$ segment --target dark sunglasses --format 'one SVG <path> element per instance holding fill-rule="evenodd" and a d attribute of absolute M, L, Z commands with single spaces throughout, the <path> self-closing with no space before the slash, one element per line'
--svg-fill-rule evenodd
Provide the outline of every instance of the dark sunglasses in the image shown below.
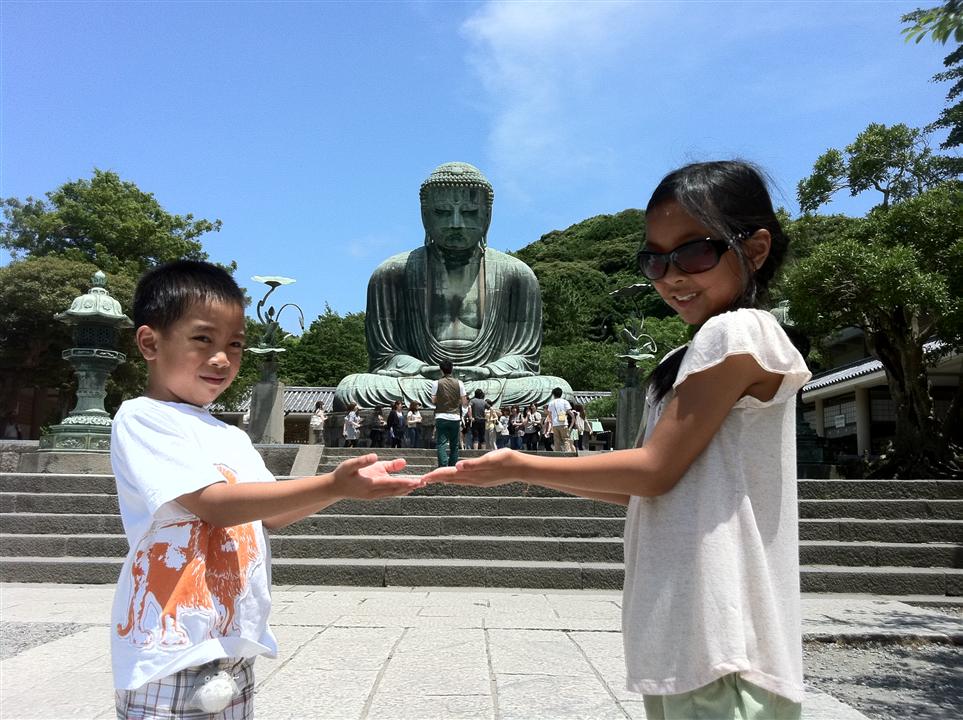
<path fill-rule="evenodd" d="M 640 271 L 648 280 L 658 280 L 667 274 L 670 263 L 686 274 L 696 274 L 705 272 L 717 266 L 722 256 L 732 247 L 729 241 L 706 238 L 686 242 L 667 253 L 663 253 L 641 250 L 637 257 Z"/>

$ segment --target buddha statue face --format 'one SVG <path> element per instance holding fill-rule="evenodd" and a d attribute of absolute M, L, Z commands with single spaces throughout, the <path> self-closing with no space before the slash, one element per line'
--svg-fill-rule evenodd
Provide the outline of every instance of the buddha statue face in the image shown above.
<path fill-rule="evenodd" d="M 439 186 L 425 188 L 422 199 L 422 217 L 428 241 L 443 251 L 462 252 L 472 250 L 477 247 L 484 247 L 490 220 L 490 205 L 487 191 L 481 187 L 463 186 Z"/>

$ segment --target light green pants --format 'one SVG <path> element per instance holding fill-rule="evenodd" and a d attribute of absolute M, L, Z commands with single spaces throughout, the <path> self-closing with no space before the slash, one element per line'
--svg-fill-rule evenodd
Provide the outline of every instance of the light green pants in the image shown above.
<path fill-rule="evenodd" d="M 674 695 L 643 695 L 646 720 L 800 720 L 802 705 L 745 681 L 740 675 L 734 673 L 722 677 L 707 685 L 690 692 Z"/>

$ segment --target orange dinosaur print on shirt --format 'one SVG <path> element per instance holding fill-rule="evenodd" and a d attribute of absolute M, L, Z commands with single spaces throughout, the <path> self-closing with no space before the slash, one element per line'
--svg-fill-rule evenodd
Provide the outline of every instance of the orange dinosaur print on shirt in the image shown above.
<path fill-rule="evenodd" d="M 196 518 L 169 520 L 157 525 L 146 535 L 136 551 L 131 569 L 131 590 L 126 622 L 115 627 L 119 637 L 129 637 L 132 644 L 143 646 L 178 647 L 209 638 L 226 636 L 238 631 L 235 622 L 237 603 L 247 591 L 251 574 L 264 562 L 254 523 L 219 528 Z M 236 475 L 226 466 L 216 465 L 229 484 L 237 483 Z M 192 633 L 188 633 L 184 626 L 189 622 Z M 202 638 L 197 635 L 198 628 L 205 634 Z"/>

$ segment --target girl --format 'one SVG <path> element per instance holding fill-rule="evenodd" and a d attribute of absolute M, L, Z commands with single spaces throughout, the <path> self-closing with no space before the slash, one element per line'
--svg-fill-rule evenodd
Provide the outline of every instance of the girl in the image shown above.
<path fill-rule="evenodd" d="M 794 406 L 796 393 L 810 376 L 803 359 L 771 314 L 758 308 L 789 244 L 774 213 L 760 172 L 742 161 L 690 164 L 668 175 L 656 189 L 646 208 L 646 242 L 639 255 L 640 268 L 666 303 L 697 330 L 689 344 L 666 357 L 652 375 L 647 400 L 648 423 L 638 448 L 575 458 L 556 458 L 501 451 L 426 476 L 431 480 L 491 486 L 515 480 L 543 485 L 591 498 L 627 505 L 623 626 L 628 689 L 642 693 L 647 718 L 799 718 L 803 693 L 799 588 Z"/>
<path fill-rule="evenodd" d="M 516 450 L 521 450 L 523 445 L 525 418 L 518 405 L 512 405 L 510 411 L 511 434 L 510 439 L 510 448 Z"/>
<path fill-rule="evenodd" d="M 416 401 L 411 401 L 408 412 L 406 417 L 408 441 L 409 448 L 416 448 L 420 447 L 420 430 L 422 421 L 422 417 L 420 411 L 420 404 Z"/>
<path fill-rule="evenodd" d="M 530 452 L 537 452 L 538 438 L 541 427 L 541 415 L 538 411 L 535 403 L 531 403 L 526 410 L 525 417 L 524 433 L 525 449 Z"/>
<path fill-rule="evenodd" d="M 357 447 L 359 432 L 361 425 L 361 421 L 357 411 L 357 405 L 354 403 L 349 403 L 347 407 L 347 413 L 344 419 L 343 426 L 343 436 L 345 440 L 345 447 Z"/>
<path fill-rule="evenodd" d="M 401 448 L 405 430 L 405 415 L 402 402 L 399 400 L 394 402 L 387 418 L 387 423 L 389 442 L 389 448 Z"/>
<path fill-rule="evenodd" d="M 370 442 L 370 447 L 375 448 L 379 448 L 383 447 L 384 439 L 384 434 L 387 424 L 384 415 L 383 407 L 377 406 L 371 421 L 371 427 L 369 432 Z"/>
<path fill-rule="evenodd" d="M 324 427 L 326 419 L 326 415 L 321 401 L 316 401 L 314 411 L 309 421 L 309 444 L 314 444 L 323 443 L 323 437 Z"/>
<path fill-rule="evenodd" d="M 501 408 L 501 413 L 498 419 L 496 446 L 499 449 L 508 447 L 510 439 L 510 430 L 511 420 L 509 407 Z"/>

